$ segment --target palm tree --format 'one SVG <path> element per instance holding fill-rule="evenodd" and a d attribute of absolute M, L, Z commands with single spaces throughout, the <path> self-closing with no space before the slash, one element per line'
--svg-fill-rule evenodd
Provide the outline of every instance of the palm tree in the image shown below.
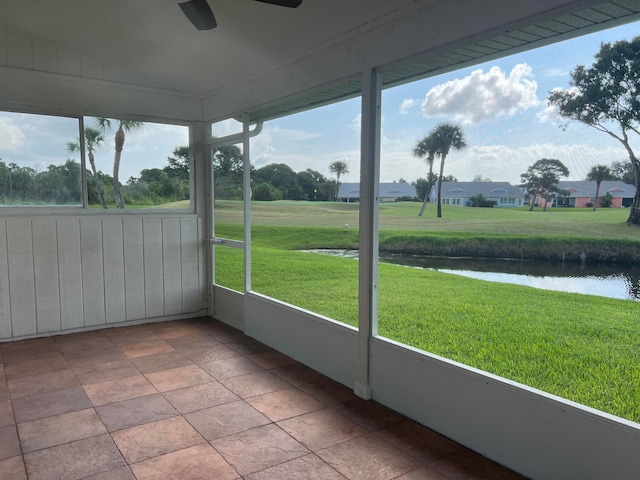
<path fill-rule="evenodd" d="M 94 128 L 89 127 L 85 127 L 84 132 L 84 140 L 95 183 L 97 195 L 100 203 L 103 209 L 107 209 L 106 201 L 105 201 L 100 178 L 97 171 L 95 164 L 94 150 L 104 141 L 104 137 L 100 131 Z M 67 152 L 72 153 L 80 150 L 80 146 L 79 142 L 67 142 Z"/>
<path fill-rule="evenodd" d="M 338 195 L 340 184 L 340 177 L 341 175 L 349 173 L 348 167 L 346 163 L 342 161 L 336 161 L 331 164 L 329 168 L 332 173 L 336 174 L 337 179 L 336 194 L 336 202 L 338 199 Z"/>
<path fill-rule="evenodd" d="M 596 165 L 589 171 L 586 177 L 587 181 L 596 181 L 596 190 L 594 202 L 593 207 L 593 211 L 595 211 L 599 200 L 599 193 L 602 181 L 615 179 L 609 167 L 605 165 Z"/>
<path fill-rule="evenodd" d="M 440 158 L 440 168 L 438 180 L 437 203 L 437 216 L 439 219 L 442 215 L 441 208 L 441 191 L 445 160 L 451 149 L 460 150 L 467 148 L 467 144 L 464 137 L 464 133 L 460 125 L 453 123 L 442 123 L 435 128 L 429 136 L 433 136 L 433 140 L 436 153 Z"/>
<path fill-rule="evenodd" d="M 124 208 L 124 203 L 121 195 L 119 179 L 119 170 L 122 152 L 126 137 L 124 133 L 143 128 L 144 123 L 140 121 L 124 120 L 115 120 L 119 123 L 114 137 L 115 149 L 113 169 L 113 183 L 114 197 L 117 208 Z M 103 117 L 98 117 L 96 122 L 101 131 L 105 131 L 111 127 L 111 120 Z"/>
<path fill-rule="evenodd" d="M 418 158 L 422 158 L 427 156 L 427 162 L 429 166 L 429 170 L 427 179 L 428 183 L 428 187 L 422 205 L 419 216 L 422 217 L 430 196 L 433 184 L 433 166 L 437 148 L 434 136 L 434 131 L 432 130 L 429 134 L 419 141 L 413 151 L 413 155 Z"/>

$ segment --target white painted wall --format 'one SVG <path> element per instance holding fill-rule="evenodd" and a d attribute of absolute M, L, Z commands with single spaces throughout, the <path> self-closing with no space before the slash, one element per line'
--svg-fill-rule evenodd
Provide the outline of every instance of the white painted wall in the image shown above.
<path fill-rule="evenodd" d="M 0 340 L 11 339 L 126 323 L 206 313 L 206 294 L 203 219 L 193 214 L 95 214 L 49 215 L 0 216 Z"/>

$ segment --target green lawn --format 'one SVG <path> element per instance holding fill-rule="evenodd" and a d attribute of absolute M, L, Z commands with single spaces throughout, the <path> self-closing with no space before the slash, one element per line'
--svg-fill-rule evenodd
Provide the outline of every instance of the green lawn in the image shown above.
<path fill-rule="evenodd" d="M 513 285 L 502 285 L 430 271 L 379 264 L 379 331 L 380 335 L 640 423 L 640 306 L 638 302 L 540 290 Z M 358 261 L 301 252 L 293 250 L 320 247 L 344 248 L 357 244 L 357 205 L 302 202 L 274 202 L 254 205 L 252 284 L 256 291 L 352 325 L 357 326 Z M 429 209 L 425 218 L 417 218 L 418 204 L 381 204 L 381 237 L 397 235 L 397 230 L 445 238 L 453 232 L 459 236 L 493 236 L 498 229 L 504 236 L 513 233 L 566 240 L 592 238 L 602 243 L 636 241 L 640 251 L 640 229 L 624 224 L 628 210 L 605 209 L 597 211 L 569 209 L 540 212 L 495 209 L 445 208 L 442 219 L 437 219 Z M 242 251 L 219 247 L 216 251 L 216 276 L 221 284 L 240 290 L 242 286 Z M 216 216 L 218 235 L 236 237 L 242 233 L 237 221 L 238 204 L 231 202 L 220 206 Z M 221 223 L 221 217 L 236 224 Z M 345 234 L 344 223 L 350 224 Z"/>

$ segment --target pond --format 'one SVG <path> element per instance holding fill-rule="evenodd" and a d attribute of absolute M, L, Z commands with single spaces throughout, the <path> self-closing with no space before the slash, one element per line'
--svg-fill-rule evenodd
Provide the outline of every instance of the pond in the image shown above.
<path fill-rule="evenodd" d="M 613 266 L 598 264 L 585 264 L 573 263 L 569 264 L 510 260 L 466 258 L 449 258 L 398 254 L 380 253 L 380 262 L 426 269 L 488 281 L 523 285 L 541 289 L 600 296 L 612 298 L 640 301 L 640 266 Z M 330 250 L 318 249 L 311 252 L 351 258 L 358 258 L 358 250 Z"/>

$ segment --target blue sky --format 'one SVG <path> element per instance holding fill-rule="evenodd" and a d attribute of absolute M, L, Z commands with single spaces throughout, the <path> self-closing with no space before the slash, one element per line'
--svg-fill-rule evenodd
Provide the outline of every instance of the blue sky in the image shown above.
<path fill-rule="evenodd" d="M 471 180 L 476 174 L 497 181 L 520 182 L 520 176 L 532 163 L 541 158 L 558 158 L 570 169 L 570 180 L 581 180 L 595 164 L 626 160 L 627 156 L 621 145 L 604 134 L 574 122 L 565 130 L 559 127 L 567 122 L 552 117 L 547 110 L 546 97 L 553 88 L 569 88 L 570 73 L 577 64 L 591 65 L 601 43 L 634 38 L 638 33 L 639 23 L 634 23 L 530 51 L 383 91 L 382 113 L 381 181 L 388 182 L 404 179 L 410 182 L 427 175 L 426 163 L 411 156 L 412 148 L 427 132 L 441 122 L 458 121 L 463 128 L 470 148 L 462 152 L 452 152 L 447 159 L 444 173 L 454 175 L 460 180 Z M 255 140 L 252 154 L 257 167 L 272 162 L 287 163 L 297 171 L 311 167 L 329 177 L 329 164 L 336 160 L 347 161 L 350 172 L 342 181 L 359 182 L 359 98 L 346 102 L 270 122 L 265 126 L 263 134 Z"/>
<path fill-rule="evenodd" d="M 460 180 L 471 180 L 476 174 L 497 181 L 519 182 L 520 176 L 532 163 L 541 158 L 557 158 L 568 166 L 571 180 L 582 180 L 594 164 L 625 160 L 627 155 L 621 145 L 604 134 L 574 122 L 564 132 L 559 121 L 546 113 L 546 97 L 553 88 L 569 88 L 570 71 L 578 64 L 590 65 L 601 43 L 631 38 L 638 34 L 640 23 L 634 23 L 571 40 L 383 91 L 381 167 L 381 181 L 388 182 L 404 179 L 410 182 L 427 175 L 426 163 L 412 156 L 412 148 L 430 130 L 443 121 L 458 121 L 463 128 L 470 148 L 461 152 L 452 152 L 447 159 L 444 173 L 454 175 Z M 350 171 L 341 181 L 359 182 L 360 100 L 356 99 L 267 122 L 261 134 L 252 140 L 252 161 L 257 168 L 270 163 L 286 163 L 296 171 L 311 168 L 330 177 L 329 165 L 336 160 L 346 161 Z M 53 122 L 46 118 L 0 112 L 0 157 L 5 162 L 14 161 L 43 169 L 50 163 L 61 163 L 67 158 L 66 143 L 78 138 L 75 120 L 59 119 Z M 187 142 L 187 129 L 179 126 L 147 123 L 143 130 L 128 135 L 121 167 L 121 178 L 124 182 L 144 168 L 163 167 L 174 148 Z M 113 157 L 112 132 L 96 152 L 97 168 L 110 173 Z M 224 123 L 214 133 L 220 137 L 232 127 Z M 640 141 L 634 145 L 640 150 Z"/>

